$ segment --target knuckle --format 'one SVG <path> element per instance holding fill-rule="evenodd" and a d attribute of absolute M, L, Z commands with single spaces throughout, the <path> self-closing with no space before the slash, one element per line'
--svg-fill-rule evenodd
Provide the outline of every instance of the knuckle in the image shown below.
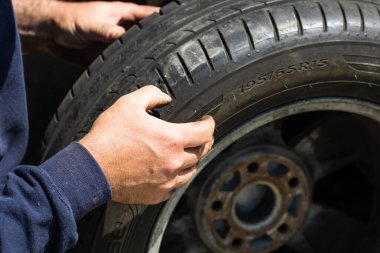
<path fill-rule="evenodd" d="M 196 135 L 202 136 L 207 140 L 211 140 L 213 137 L 213 129 L 207 125 L 206 125 L 202 122 L 196 122 L 192 123 L 194 124 L 193 130 Z"/>
<path fill-rule="evenodd" d="M 172 170 L 174 169 L 172 169 L 167 166 L 164 166 L 166 167 L 162 169 L 161 172 L 166 182 L 167 181 L 173 179 L 175 176 L 175 172 Z"/>
<path fill-rule="evenodd" d="M 189 161 L 188 166 L 186 167 L 191 167 L 195 166 L 199 163 L 202 158 L 202 154 L 198 153 L 200 154 L 197 154 L 197 156 L 195 156 L 194 155 L 193 160 Z"/>
<path fill-rule="evenodd" d="M 176 182 L 173 181 L 173 182 L 168 183 L 165 188 L 166 193 L 170 192 L 171 191 L 176 188 L 177 184 L 176 186 Z"/>
<path fill-rule="evenodd" d="M 204 147 L 202 151 L 202 157 L 203 157 L 211 150 L 212 146 L 213 145 L 209 142 L 210 143 L 207 143 Z"/>
<path fill-rule="evenodd" d="M 168 193 L 176 187 L 175 183 L 173 182 L 168 182 L 160 186 L 159 187 L 158 191 L 162 196 L 162 194 L 166 194 Z"/>
<path fill-rule="evenodd" d="M 153 85 L 147 85 L 145 86 L 141 87 L 143 88 L 139 88 L 145 92 L 148 92 L 152 94 L 157 94 L 161 93 L 161 90 L 155 86 Z"/>
<path fill-rule="evenodd" d="M 122 2 L 120 3 L 126 4 L 131 7 L 137 7 L 138 5 L 136 3 L 132 2 L 124 3 L 126 2 Z"/>
<path fill-rule="evenodd" d="M 178 182 L 177 188 L 178 187 L 180 187 L 188 184 L 191 178 L 192 177 L 188 177 L 188 178 L 182 180 Z"/>
<path fill-rule="evenodd" d="M 147 89 L 149 89 L 153 91 L 161 92 L 161 90 L 157 87 L 153 85 L 149 84 L 150 85 L 143 86 Z"/>
<path fill-rule="evenodd" d="M 209 128 L 207 129 L 206 130 L 205 135 L 207 139 L 207 140 L 211 141 L 214 137 L 213 136 L 213 132 L 214 132 L 213 128 Z"/>
<path fill-rule="evenodd" d="M 128 95 L 124 95 L 117 99 L 116 103 L 115 104 L 115 105 L 123 107 L 129 104 L 130 101 L 132 97 L 130 94 L 126 94 Z"/>
<path fill-rule="evenodd" d="M 183 141 L 181 137 L 177 134 L 172 132 L 169 132 L 164 135 L 166 145 L 165 145 L 168 150 L 171 151 L 180 150 L 183 146 Z"/>
<path fill-rule="evenodd" d="M 202 122 L 207 124 L 203 124 L 203 129 L 202 127 L 204 135 L 211 141 L 213 138 L 214 131 L 215 127 L 215 125 L 213 121 L 209 121 L 205 122 Z"/>
<path fill-rule="evenodd" d="M 178 159 L 170 159 L 167 163 L 167 168 L 169 172 L 174 174 L 175 173 L 180 169 L 183 167 L 184 163 L 182 160 Z"/>

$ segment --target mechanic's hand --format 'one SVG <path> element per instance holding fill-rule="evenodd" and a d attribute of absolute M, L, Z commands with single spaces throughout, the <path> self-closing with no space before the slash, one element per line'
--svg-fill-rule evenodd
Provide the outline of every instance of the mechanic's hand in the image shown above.
<path fill-rule="evenodd" d="M 128 28 L 138 21 L 151 14 L 160 10 L 156 7 L 139 5 L 133 3 L 117 2 L 85 2 L 79 3 L 50 0 L 13 0 L 17 20 L 24 49 L 29 50 L 33 50 L 37 49 L 48 51 L 57 56 L 73 63 L 85 66 L 89 64 L 109 43 L 123 35 Z"/>
<path fill-rule="evenodd" d="M 111 186 L 113 194 L 113 200 L 121 203 L 132 204 L 156 204 L 169 198 L 173 190 L 188 183 L 195 173 L 200 159 L 210 150 L 213 143 L 213 135 L 215 124 L 211 116 L 207 116 L 198 122 L 178 124 L 165 122 L 148 114 L 147 110 L 167 104 L 171 101 L 170 97 L 153 86 L 146 86 L 138 90 L 122 97 L 96 120 L 90 132 L 80 142 L 94 157 L 98 162 L 103 170 Z"/>

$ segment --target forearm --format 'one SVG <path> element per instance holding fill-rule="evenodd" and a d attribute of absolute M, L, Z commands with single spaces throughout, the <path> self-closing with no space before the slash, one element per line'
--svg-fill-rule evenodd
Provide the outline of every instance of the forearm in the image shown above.
<path fill-rule="evenodd" d="M 20 36 L 22 41 L 24 51 L 27 51 L 39 49 L 43 49 L 45 45 L 48 41 L 52 39 L 51 29 L 54 21 L 53 21 L 49 10 L 52 8 L 51 4 L 55 5 L 54 1 L 46 0 L 13 0 L 13 5 Z"/>
<path fill-rule="evenodd" d="M 61 201 L 57 195 L 58 191 L 56 186 L 53 186 L 47 174 L 40 172 L 37 167 L 20 166 L 13 172 L 9 174 L 6 184 L 0 195 L 0 219 L 3 223 L 0 227 L 0 252 L 64 252 L 75 244 L 77 238 L 75 221 L 72 214 L 65 201 Z"/>
<path fill-rule="evenodd" d="M 77 237 L 75 221 L 91 210 L 109 200 L 111 196 L 108 184 L 98 165 L 83 147 L 78 144 L 74 143 L 38 167 L 28 166 L 19 166 L 13 172 L 9 173 L 5 187 L 0 193 L 0 219 L 2 223 L 0 227 L 0 252 L 64 252 L 75 244 Z"/>
<path fill-rule="evenodd" d="M 59 8 L 60 3 L 54 0 L 12 0 L 17 23 L 19 29 L 19 33 L 22 41 L 23 50 L 26 51 L 37 50 L 41 50 L 45 49 L 46 45 L 53 40 L 54 32 L 53 32 L 56 27 L 56 9 Z"/>

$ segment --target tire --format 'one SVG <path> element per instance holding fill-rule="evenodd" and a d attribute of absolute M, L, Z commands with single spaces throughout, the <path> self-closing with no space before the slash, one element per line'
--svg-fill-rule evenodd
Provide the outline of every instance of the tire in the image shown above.
<path fill-rule="evenodd" d="M 380 100 L 380 18 L 379 13 L 380 1 L 372 0 L 351 1 L 311 0 L 268 0 L 263 1 L 241 0 L 178 0 L 163 7 L 160 13 L 146 18 L 107 48 L 85 71 L 64 99 L 47 129 L 43 143 L 43 159 L 50 157 L 70 142 L 79 139 L 88 132 L 94 120 L 118 98 L 147 84 L 154 84 L 173 98 L 173 103 L 168 106 L 153 110 L 154 115 L 166 121 L 177 122 L 195 121 L 207 114 L 213 115 L 217 123 L 216 140 L 220 141 L 232 131 L 251 119 L 268 111 L 294 102 L 317 98 L 349 98 L 379 104 Z M 80 237 L 78 244 L 71 252 L 147 252 L 153 229 L 164 205 L 150 206 L 124 206 L 111 203 L 88 215 L 78 224 Z"/>

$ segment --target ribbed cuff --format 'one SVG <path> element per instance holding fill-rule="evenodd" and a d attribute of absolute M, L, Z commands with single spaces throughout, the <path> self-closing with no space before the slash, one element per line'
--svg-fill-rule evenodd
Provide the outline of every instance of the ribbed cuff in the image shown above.
<path fill-rule="evenodd" d="M 80 144 L 76 142 L 72 142 L 70 145 L 40 165 L 40 167 L 46 171 L 60 191 L 63 196 L 68 202 L 73 212 L 76 221 L 81 218 L 87 213 L 99 206 L 111 200 L 111 189 L 106 178 L 98 164 L 89 152 Z"/>

